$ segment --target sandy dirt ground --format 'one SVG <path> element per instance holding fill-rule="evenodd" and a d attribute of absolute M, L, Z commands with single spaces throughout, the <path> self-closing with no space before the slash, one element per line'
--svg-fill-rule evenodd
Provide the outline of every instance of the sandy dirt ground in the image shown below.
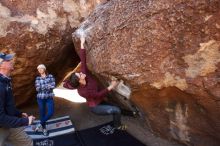
<path fill-rule="evenodd" d="M 77 130 L 80 130 L 95 126 L 102 124 L 103 124 L 112 120 L 112 116 L 99 116 L 94 114 L 89 111 L 89 109 L 85 103 L 74 103 L 61 98 L 54 98 L 55 100 L 55 113 L 53 117 L 57 117 L 69 115 L 71 117 L 72 121 L 75 126 Z M 182 146 L 184 145 L 180 144 L 166 140 L 155 135 L 151 132 L 147 125 L 144 124 L 143 120 L 142 120 L 138 117 L 134 118 L 125 116 L 122 116 L 122 123 L 127 125 L 127 129 L 128 133 L 129 133 L 148 146 Z M 37 102 L 35 102 L 31 105 L 26 106 L 20 110 L 34 115 L 38 118 L 39 118 L 39 114 L 38 109 Z"/>

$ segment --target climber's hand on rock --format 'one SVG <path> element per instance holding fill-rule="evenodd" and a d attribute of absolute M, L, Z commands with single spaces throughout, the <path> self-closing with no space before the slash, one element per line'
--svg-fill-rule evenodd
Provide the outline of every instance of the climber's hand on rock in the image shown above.
<path fill-rule="evenodd" d="M 84 49 L 85 37 L 81 37 L 80 39 L 81 43 L 81 49 Z"/>
<path fill-rule="evenodd" d="M 110 86 L 109 84 L 108 90 L 110 91 L 115 88 L 116 88 L 116 86 L 120 83 L 116 80 L 112 80 Z"/>

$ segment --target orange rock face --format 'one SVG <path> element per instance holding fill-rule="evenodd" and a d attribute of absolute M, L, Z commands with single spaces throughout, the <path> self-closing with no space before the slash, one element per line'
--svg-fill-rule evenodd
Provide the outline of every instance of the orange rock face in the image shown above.
<path fill-rule="evenodd" d="M 35 94 L 34 81 L 38 71 L 36 69 L 37 65 L 42 63 L 46 65 L 49 72 L 55 75 L 57 83 L 63 76 L 64 78 L 66 72 L 76 65 L 79 60 L 74 51 L 74 46 L 72 43 L 71 34 L 78 26 L 81 22 L 94 8 L 101 0 L 91 0 L 87 1 L 75 0 L 25 0 L 1 0 L 0 5 L 0 51 L 8 51 L 16 53 L 16 59 L 15 70 L 13 74 L 13 79 L 16 102 L 18 104 L 23 103 L 29 99 L 35 99 Z"/>
<path fill-rule="evenodd" d="M 154 131 L 167 138 L 177 140 L 188 145 L 192 144 L 199 146 L 216 146 L 220 144 L 220 78 L 220 0 L 214 0 L 210 1 L 202 0 L 197 1 L 191 0 L 187 1 L 171 0 L 160 0 L 156 1 L 138 0 L 112 0 L 98 7 L 86 20 L 82 25 L 80 29 L 85 31 L 86 35 L 88 53 L 87 55 L 89 68 L 103 78 L 112 75 L 124 80 L 126 85 L 132 90 L 131 100 L 138 106 Z"/>

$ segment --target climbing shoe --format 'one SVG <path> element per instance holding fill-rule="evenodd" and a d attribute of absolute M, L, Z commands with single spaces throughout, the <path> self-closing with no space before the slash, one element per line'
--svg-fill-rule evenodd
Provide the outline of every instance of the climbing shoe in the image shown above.
<path fill-rule="evenodd" d="M 123 131 L 127 129 L 127 126 L 123 124 L 121 125 L 118 127 L 117 126 L 117 130 L 122 130 Z"/>

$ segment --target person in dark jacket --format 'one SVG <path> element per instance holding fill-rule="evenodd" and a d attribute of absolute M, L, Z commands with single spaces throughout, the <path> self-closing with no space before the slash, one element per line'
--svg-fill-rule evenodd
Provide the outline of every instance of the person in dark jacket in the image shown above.
<path fill-rule="evenodd" d="M 92 76 L 87 68 L 86 61 L 86 51 L 84 48 L 85 38 L 81 36 L 81 45 L 80 54 L 81 64 L 80 73 L 73 73 L 70 78 L 70 83 L 73 88 L 77 88 L 79 95 L 85 98 L 86 98 L 87 104 L 92 112 L 99 115 L 113 115 L 113 119 L 114 127 L 118 129 L 123 130 L 127 127 L 121 123 L 121 109 L 118 107 L 113 105 L 107 104 L 102 104 L 107 94 L 111 91 L 118 85 L 118 81 L 114 80 L 112 81 L 108 87 L 100 90 L 99 86 L 100 87 L 94 77 Z M 64 86 L 65 88 L 65 83 Z"/>
<path fill-rule="evenodd" d="M 28 116 L 28 115 L 29 114 L 20 112 L 15 106 L 15 104 L 12 89 L 11 80 L 10 75 L 14 68 L 13 67 L 13 60 L 14 54 L 8 54 L 0 53 L 0 146 L 3 146 L 7 144 L 10 144 L 14 146 L 19 146 L 23 145 L 28 146 L 34 145 L 32 141 L 24 131 L 24 126 L 31 125 L 35 117 L 31 115 L 32 116 Z"/>

